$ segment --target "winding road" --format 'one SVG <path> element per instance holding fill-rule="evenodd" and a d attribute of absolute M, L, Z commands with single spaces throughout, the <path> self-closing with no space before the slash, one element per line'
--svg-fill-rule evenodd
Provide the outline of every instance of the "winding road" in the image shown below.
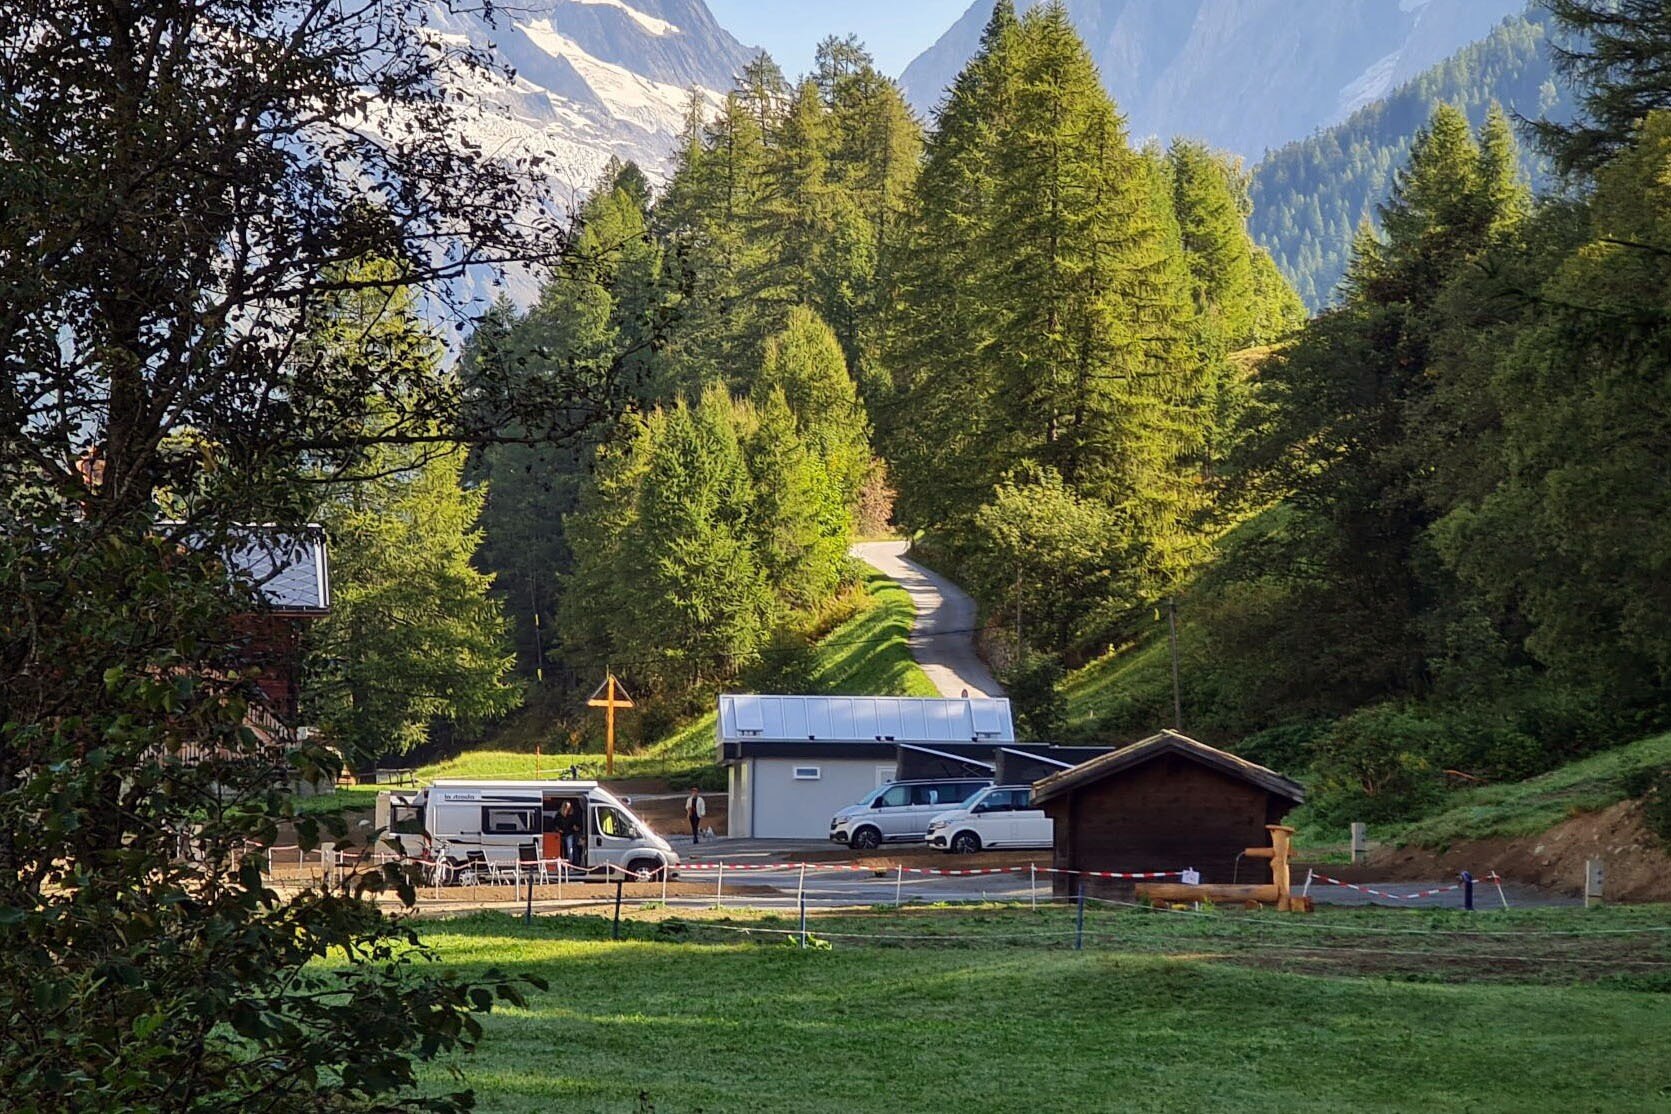
<path fill-rule="evenodd" d="M 904 557 L 910 546 L 909 541 L 860 542 L 851 547 L 851 554 L 900 584 L 909 594 L 916 616 L 908 644 L 913 656 L 943 697 L 1002 696 L 1003 690 L 975 650 L 974 632 L 977 621 L 977 606 L 969 595 L 946 578 Z"/>

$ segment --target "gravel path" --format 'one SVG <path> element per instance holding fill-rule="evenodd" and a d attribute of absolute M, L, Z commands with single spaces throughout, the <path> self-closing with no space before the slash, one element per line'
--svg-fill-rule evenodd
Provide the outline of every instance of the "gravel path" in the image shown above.
<path fill-rule="evenodd" d="M 852 554 L 898 583 L 909 593 L 916 615 L 909 643 L 914 658 L 944 697 L 1001 696 L 1003 690 L 975 650 L 974 634 L 977 618 L 976 604 L 967 593 L 940 575 L 906 558 L 909 541 L 855 543 Z"/>

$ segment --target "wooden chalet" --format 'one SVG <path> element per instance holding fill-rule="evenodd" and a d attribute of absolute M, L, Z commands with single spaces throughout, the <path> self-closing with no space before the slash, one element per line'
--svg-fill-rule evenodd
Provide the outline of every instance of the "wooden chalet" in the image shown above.
<path fill-rule="evenodd" d="M 1204 883 L 1271 882 L 1269 862 L 1240 858 L 1245 849 L 1269 843 L 1266 825 L 1275 824 L 1305 797 L 1301 785 L 1271 770 L 1168 730 L 1035 781 L 1032 799 L 1054 822 L 1054 867 L 1077 871 L 1154 871 L 1195 869 Z M 1131 883 L 1087 879 L 1087 891 L 1129 892 Z M 1077 884 L 1074 875 L 1056 875 L 1058 892 L 1070 892 Z"/>

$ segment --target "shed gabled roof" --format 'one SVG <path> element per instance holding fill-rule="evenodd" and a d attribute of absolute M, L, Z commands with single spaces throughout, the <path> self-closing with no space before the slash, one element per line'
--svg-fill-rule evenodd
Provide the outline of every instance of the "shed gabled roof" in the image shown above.
<path fill-rule="evenodd" d="M 1003 698 L 934 698 L 726 694 L 719 697 L 718 734 L 720 743 L 747 741 L 772 742 L 890 742 L 924 744 L 981 742 L 997 746 L 1015 741 L 1009 701 Z"/>
<path fill-rule="evenodd" d="M 1202 743 L 1172 730 L 1165 731 L 1047 777 L 1034 784 L 1033 799 L 1035 804 L 1131 768 L 1168 753 L 1178 754 L 1299 804 L 1304 801 L 1304 789 L 1296 782 L 1267 768 Z"/>

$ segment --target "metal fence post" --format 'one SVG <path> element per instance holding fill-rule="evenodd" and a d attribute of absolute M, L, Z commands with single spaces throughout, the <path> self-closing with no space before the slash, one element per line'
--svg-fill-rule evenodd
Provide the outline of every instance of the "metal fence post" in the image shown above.
<path fill-rule="evenodd" d="M 1085 908 L 1085 880 L 1082 874 L 1079 879 L 1077 898 L 1075 947 L 1076 951 L 1082 950 L 1083 946 L 1084 912 Z"/>
<path fill-rule="evenodd" d="M 617 873 L 617 888 L 615 898 L 614 920 L 612 930 L 612 939 L 619 940 L 622 897 L 622 890 L 624 883 L 624 873 Z"/>
<path fill-rule="evenodd" d="M 1031 907 L 1035 912 L 1037 908 L 1037 903 L 1036 876 L 1037 872 L 1036 863 L 1029 864 L 1030 878 L 1030 893 Z"/>
<path fill-rule="evenodd" d="M 722 859 L 718 864 L 717 873 L 715 908 L 717 910 L 722 909 L 723 881 L 724 863 Z"/>
<path fill-rule="evenodd" d="M 800 948 L 804 950 L 807 946 L 807 915 L 804 888 L 798 892 L 800 936 L 799 940 Z M 804 882 L 804 863 L 802 870 Z"/>
<path fill-rule="evenodd" d="M 1463 893 L 1464 909 L 1468 911 L 1474 911 L 1474 878 L 1469 871 L 1462 871 L 1461 876 L 1463 887 Z"/>
<path fill-rule="evenodd" d="M 1584 899 L 1586 908 L 1601 904 L 1603 900 L 1604 868 L 1604 861 L 1598 857 L 1585 861 L 1585 876 Z"/>
<path fill-rule="evenodd" d="M 903 866 L 899 865 L 897 869 L 896 880 L 896 908 L 902 905 L 902 896 Z"/>

